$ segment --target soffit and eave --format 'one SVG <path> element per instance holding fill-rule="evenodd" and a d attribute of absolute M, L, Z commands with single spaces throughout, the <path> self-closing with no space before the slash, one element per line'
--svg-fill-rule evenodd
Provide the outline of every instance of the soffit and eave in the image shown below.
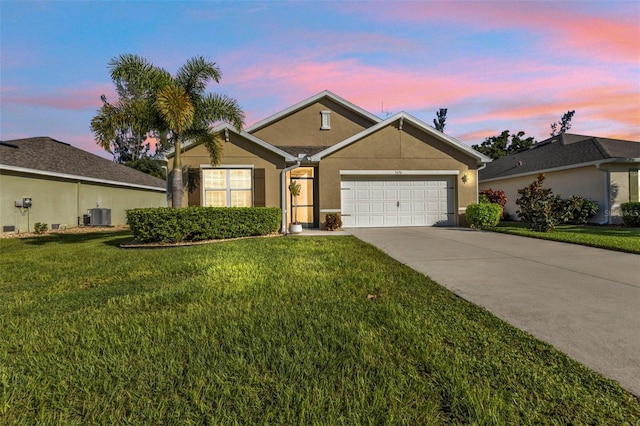
<path fill-rule="evenodd" d="M 353 143 L 361 140 L 385 127 L 392 125 L 397 122 L 405 120 L 421 131 L 475 159 L 478 165 L 489 163 L 492 159 L 476 151 L 457 140 L 435 129 L 418 119 L 405 112 L 398 113 L 384 120 L 351 103 L 329 91 L 325 90 L 290 107 L 268 117 L 241 131 L 226 123 L 220 125 L 213 129 L 215 133 L 226 132 L 232 132 L 280 156 L 287 162 L 294 162 L 302 160 L 308 163 L 317 163 L 323 158 Z M 325 98 L 337 103 L 355 112 L 371 121 L 373 125 L 331 146 L 306 146 L 302 145 L 282 146 L 276 146 L 257 137 L 252 133 L 258 131 L 320 101 Z M 190 144 L 185 150 L 195 146 Z"/>
<path fill-rule="evenodd" d="M 492 159 L 476 151 L 457 140 L 435 129 L 418 119 L 405 112 L 400 112 L 330 147 L 312 156 L 310 160 L 316 162 L 327 156 L 332 154 L 354 143 L 364 139 L 368 136 L 386 127 L 399 123 L 400 131 L 405 123 L 410 124 L 429 135 L 476 159 L 479 164 L 490 163 Z"/>

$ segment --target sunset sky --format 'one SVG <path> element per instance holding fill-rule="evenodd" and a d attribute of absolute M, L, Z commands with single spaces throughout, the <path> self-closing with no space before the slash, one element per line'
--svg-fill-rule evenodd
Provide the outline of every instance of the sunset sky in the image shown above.
<path fill-rule="evenodd" d="M 98 2 L 90 1 L 0 1 L 1 61 L 0 140 L 37 136 L 49 136 L 109 158 L 95 143 L 88 124 L 101 104 L 100 95 L 116 100 L 106 63 L 124 52 L 138 54 L 174 73 L 189 57 L 200 55 L 217 63 L 224 73 L 220 84 L 209 86 L 209 90 L 236 98 L 245 112 L 247 126 L 326 89 L 383 118 L 403 110 L 432 125 L 438 107 L 449 108 L 445 132 L 471 146 L 506 129 L 524 132 L 540 141 L 549 136 L 550 125 L 567 111 L 576 109 L 571 133 L 640 140 L 640 1 L 566 1 L 544 2 L 512 1 L 425 1 L 403 2 L 300 1 L 296 2 L 131 1 Z"/>

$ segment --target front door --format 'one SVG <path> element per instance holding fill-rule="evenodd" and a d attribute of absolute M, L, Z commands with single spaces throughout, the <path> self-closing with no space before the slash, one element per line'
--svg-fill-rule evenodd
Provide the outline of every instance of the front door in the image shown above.
<path fill-rule="evenodd" d="M 304 228 L 318 228 L 317 217 L 315 213 L 315 196 L 316 192 L 315 167 L 300 167 L 290 172 L 290 180 L 299 184 L 301 188 L 299 196 L 295 197 L 290 196 L 291 214 L 291 221 L 296 221 L 301 222 Z"/>

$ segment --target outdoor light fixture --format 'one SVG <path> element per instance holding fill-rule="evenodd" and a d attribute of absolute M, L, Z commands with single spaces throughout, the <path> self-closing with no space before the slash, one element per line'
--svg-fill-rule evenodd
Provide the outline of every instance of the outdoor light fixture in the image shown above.
<path fill-rule="evenodd" d="M 470 178 L 469 174 L 467 173 L 466 173 L 462 175 L 461 179 L 464 184 L 468 183 L 467 182 Z"/>

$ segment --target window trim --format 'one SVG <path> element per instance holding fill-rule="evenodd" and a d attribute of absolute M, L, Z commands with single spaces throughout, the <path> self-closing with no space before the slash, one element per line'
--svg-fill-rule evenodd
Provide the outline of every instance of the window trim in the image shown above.
<path fill-rule="evenodd" d="M 222 191 L 222 188 L 209 188 L 205 186 L 204 174 L 205 170 L 225 170 L 226 174 L 225 178 L 226 184 L 226 188 L 224 189 L 226 192 L 226 208 L 231 207 L 231 192 L 236 191 L 250 191 L 251 195 L 251 203 L 250 207 L 253 207 L 255 203 L 254 196 L 254 165 L 221 165 L 215 167 L 211 165 L 201 165 L 200 170 L 201 168 L 201 205 L 206 207 L 206 196 L 207 190 L 212 191 Z M 230 188 L 230 176 L 233 170 L 250 170 L 250 188 Z"/>
<path fill-rule="evenodd" d="M 331 128 L 330 117 L 331 119 L 331 111 L 327 110 L 322 110 L 321 112 L 320 110 L 321 118 L 321 125 L 320 130 L 330 130 Z"/>

